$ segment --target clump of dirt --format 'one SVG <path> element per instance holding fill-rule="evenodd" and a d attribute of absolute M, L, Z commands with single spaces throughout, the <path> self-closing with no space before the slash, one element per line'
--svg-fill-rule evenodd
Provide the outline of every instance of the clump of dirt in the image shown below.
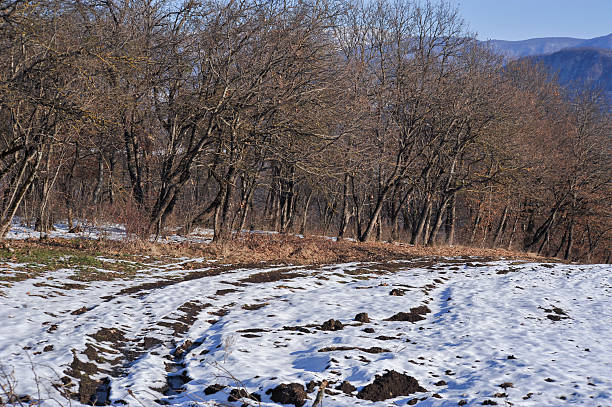
<path fill-rule="evenodd" d="M 144 337 L 143 341 L 141 346 L 146 350 L 148 350 L 154 347 L 163 343 L 164 342 L 160 339 L 152 337 Z"/>
<path fill-rule="evenodd" d="M 320 385 L 320 382 L 316 382 L 313 380 L 312 380 L 307 384 L 306 389 L 307 393 L 312 393 L 315 391 L 316 387 Z"/>
<path fill-rule="evenodd" d="M 370 323 L 370 319 L 367 313 L 363 312 L 365 313 L 359 313 L 355 316 L 354 320 L 359 322 L 366 323 Z"/>
<path fill-rule="evenodd" d="M 84 306 L 81 308 L 71 312 L 71 315 L 80 315 L 88 311 L 88 308 L 85 306 Z"/>
<path fill-rule="evenodd" d="M 224 389 L 226 386 L 218 384 L 214 384 L 209 386 L 204 389 L 204 393 L 205 395 L 209 395 L 214 394 Z"/>
<path fill-rule="evenodd" d="M 353 393 L 356 389 L 356 387 L 354 386 L 349 382 L 345 380 L 340 385 L 336 387 L 337 390 L 341 390 L 344 393 L 349 395 Z"/>
<path fill-rule="evenodd" d="M 401 289 L 399 289 L 395 288 L 397 289 L 392 289 L 389 294 L 392 296 L 404 296 L 406 291 L 407 290 Z"/>
<path fill-rule="evenodd" d="M 420 386 L 418 382 L 415 378 L 392 370 L 381 376 L 377 375 L 372 383 L 367 385 L 357 394 L 357 398 L 372 401 L 382 401 L 400 396 L 406 396 L 418 392 L 426 392 L 427 390 Z"/>
<path fill-rule="evenodd" d="M 340 351 L 359 350 L 364 352 L 373 354 L 384 353 L 390 352 L 390 350 L 378 347 L 372 347 L 368 348 L 348 346 L 333 346 L 329 347 L 325 347 L 318 350 L 318 352 L 327 352 Z"/>
<path fill-rule="evenodd" d="M 372 328 L 364 328 L 363 331 L 367 333 L 373 333 L 376 331 Z"/>
<path fill-rule="evenodd" d="M 426 319 L 422 316 L 432 312 L 425 304 L 421 306 L 415 307 L 410 309 L 410 312 L 400 312 L 386 319 L 385 321 L 406 321 L 414 323 Z"/>
<path fill-rule="evenodd" d="M 78 391 L 71 396 L 83 404 L 94 405 L 105 405 L 110 393 L 110 380 L 107 378 L 100 380 L 90 378 L 99 373 L 110 373 L 105 371 L 99 370 L 97 366 L 93 363 L 85 362 L 81 361 L 75 354 L 69 369 L 65 373 L 79 381 Z"/>
<path fill-rule="evenodd" d="M 320 329 L 324 331 L 336 331 L 344 329 L 344 326 L 340 321 L 332 319 L 329 319 L 322 324 Z"/>
<path fill-rule="evenodd" d="M 91 335 L 96 341 L 101 342 L 109 342 L 115 344 L 119 344 L 125 342 L 126 340 L 123 332 L 118 329 L 114 328 L 101 328 L 99 331 L 92 335 Z"/>
<path fill-rule="evenodd" d="M 297 326 L 293 327 L 289 326 L 283 326 L 283 330 L 292 331 L 296 331 L 304 333 L 311 333 L 311 331 L 304 327 Z"/>
<path fill-rule="evenodd" d="M 239 291 L 236 289 L 220 289 L 215 292 L 215 295 L 220 296 L 226 295 L 226 294 L 235 292 Z"/>
<path fill-rule="evenodd" d="M 441 380 L 437 382 L 433 385 L 438 386 L 446 386 L 447 384 L 447 382 L 443 380 Z"/>
<path fill-rule="evenodd" d="M 266 283 L 279 281 L 302 277 L 307 275 L 303 273 L 292 272 L 287 270 L 276 270 L 264 272 L 256 273 L 251 275 L 239 281 L 241 282 L 248 283 Z"/>
<path fill-rule="evenodd" d="M 236 388 L 231 390 L 228 399 L 229 402 L 233 402 L 238 401 L 243 399 L 247 399 L 256 401 L 260 402 L 261 401 L 261 397 L 259 394 L 255 393 L 249 393 L 244 389 L 236 389 Z"/>
<path fill-rule="evenodd" d="M 298 383 L 291 383 L 287 384 L 281 384 L 273 389 L 269 390 L 271 396 L 271 400 L 278 403 L 283 404 L 292 404 L 297 407 L 302 407 L 305 403 L 307 398 L 307 394 L 304 386 Z"/>
<path fill-rule="evenodd" d="M 566 313 L 565 311 L 558 307 L 553 306 L 552 308 L 548 309 L 544 309 L 544 312 L 550 314 L 545 316 L 552 321 L 557 322 L 562 320 L 563 319 L 568 319 L 570 318 Z"/>
<path fill-rule="evenodd" d="M 382 335 L 375 337 L 375 339 L 384 341 L 395 340 L 398 338 L 394 337 L 393 337 Z"/>

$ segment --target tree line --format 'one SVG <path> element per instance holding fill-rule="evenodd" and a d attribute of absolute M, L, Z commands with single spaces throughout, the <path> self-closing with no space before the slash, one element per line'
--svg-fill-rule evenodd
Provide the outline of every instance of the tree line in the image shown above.
<path fill-rule="evenodd" d="M 596 90 L 567 91 L 541 69 L 526 62 L 506 62 L 471 35 L 452 3 L 405 0 L 346 1 L 336 0 L 39 0 L 0 0 L 0 237 L 5 237 L 16 216 L 45 235 L 57 219 L 67 219 L 71 227 L 82 221 L 119 221 L 130 235 L 162 235 L 171 230 L 187 233 L 197 227 L 212 227 L 216 242 L 224 242 L 240 230 L 267 229 L 281 232 L 323 234 L 362 241 L 379 240 L 429 245 L 456 244 L 511 248 L 574 260 L 611 262 L 612 203 L 612 125 L 609 109 Z"/>

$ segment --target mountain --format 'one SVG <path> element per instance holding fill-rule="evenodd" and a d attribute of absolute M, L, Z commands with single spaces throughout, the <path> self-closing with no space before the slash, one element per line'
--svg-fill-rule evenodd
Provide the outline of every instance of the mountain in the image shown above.
<path fill-rule="evenodd" d="M 559 37 L 537 38 L 518 41 L 492 40 L 485 42 L 495 50 L 511 59 L 515 59 L 534 55 L 551 54 L 567 48 L 583 48 L 581 47 L 612 49 L 612 33 L 607 35 L 590 39 L 582 39 L 567 37 Z"/>
<path fill-rule="evenodd" d="M 612 34 L 609 35 L 598 37 L 591 39 L 585 41 L 579 45 L 579 47 L 602 48 L 608 49 L 612 49 Z"/>
<path fill-rule="evenodd" d="M 547 38 L 537 38 L 519 41 L 491 40 L 487 43 L 495 50 L 511 59 L 514 59 L 539 54 L 546 54 L 558 51 L 564 48 L 580 45 L 579 44 L 585 40 L 575 38 L 563 37 L 551 37 Z"/>
<path fill-rule="evenodd" d="M 558 75 L 559 83 L 566 84 L 594 84 L 604 90 L 611 101 L 612 99 L 612 49 L 579 47 L 577 48 L 567 48 L 560 51 L 545 55 L 541 55 L 526 57 L 529 59 L 544 66 L 550 72 Z"/>

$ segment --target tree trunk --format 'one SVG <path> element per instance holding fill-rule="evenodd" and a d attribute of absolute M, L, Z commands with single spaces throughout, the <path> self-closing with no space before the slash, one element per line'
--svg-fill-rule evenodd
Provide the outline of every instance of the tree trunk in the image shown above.
<path fill-rule="evenodd" d="M 413 244 L 417 244 L 424 231 L 425 225 L 429 217 L 429 212 L 431 211 L 432 203 L 429 195 L 427 195 L 426 200 L 424 204 L 418 219 L 417 227 L 413 231 L 410 243 Z"/>
<path fill-rule="evenodd" d="M 447 215 L 446 227 L 447 237 L 447 243 L 450 247 L 454 245 L 455 235 L 455 230 L 456 208 L 456 193 L 453 193 L 450 204 L 450 208 Z"/>
<path fill-rule="evenodd" d="M 12 191 L 0 218 L 0 240 L 4 239 L 11 228 L 13 219 L 23 199 L 33 182 L 42 158 L 42 152 L 39 148 L 29 154 L 26 152 L 20 166 L 18 174 L 13 185 Z"/>
<path fill-rule="evenodd" d="M 477 213 L 472 229 L 470 236 L 470 244 L 474 244 L 473 243 L 475 239 L 476 233 L 481 221 L 482 217 L 482 202 L 480 202 L 478 208 Z"/>
<path fill-rule="evenodd" d="M 509 208 L 509 205 L 506 205 L 503 212 L 494 236 L 493 243 L 493 247 L 497 247 L 498 243 L 501 238 L 506 227 L 507 216 Z"/>
<path fill-rule="evenodd" d="M 516 231 L 520 215 L 518 214 L 517 214 L 514 221 L 510 236 L 508 241 L 507 248 L 509 250 L 511 250 L 512 245 L 514 238 L 516 234 Z"/>
<path fill-rule="evenodd" d="M 96 186 L 93 193 L 93 203 L 96 205 L 100 203 L 101 199 L 101 194 L 103 186 L 104 176 L 103 156 L 101 150 L 98 155 L 98 164 L 97 181 Z"/>
<path fill-rule="evenodd" d="M 311 189 L 308 194 L 305 202 L 304 207 L 301 223 L 299 233 L 303 235 L 305 234 L 306 222 L 307 224 L 308 211 L 311 200 L 313 193 Z"/>
<path fill-rule="evenodd" d="M 351 212 L 349 210 L 349 175 L 345 174 L 344 180 L 343 195 L 343 206 L 341 222 L 338 234 L 337 236 L 338 240 L 342 240 L 344 237 L 350 221 L 351 216 Z"/>
<path fill-rule="evenodd" d="M 448 195 L 450 196 L 445 197 L 443 201 L 438 210 L 434 224 L 433 230 L 427 242 L 427 245 L 433 246 L 437 240 L 438 234 L 440 229 L 443 222 L 443 217 L 447 209 L 448 204 L 452 197 L 452 195 Z"/>
<path fill-rule="evenodd" d="M 573 216 L 570 222 L 570 224 L 568 233 L 567 246 L 564 255 L 564 260 L 568 260 L 571 258 L 571 254 L 573 243 L 573 237 L 574 221 Z"/>

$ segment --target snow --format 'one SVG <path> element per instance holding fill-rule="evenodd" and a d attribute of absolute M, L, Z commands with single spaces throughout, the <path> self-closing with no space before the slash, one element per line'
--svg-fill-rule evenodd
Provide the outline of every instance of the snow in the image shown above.
<path fill-rule="evenodd" d="M 175 406 L 242 405 L 227 402 L 229 389 L 205 396 L 204 388 L 215 383 L 243 387 L 262 396 L 262 406 L 277 406 L 264 391 L 284 383 L 330 380 L 332 390 L 345 379 L 359 390 L 389 369 L 412 376 L 428 391 L 374 403 L 338 392 L 324 397 L 324 406 L 373 406 L 404 405 L 414 397 L 421 399 L 416 406 L 456 406 L 460 399 L 474 406 L 493 399 L 500 405 L 555 406 L 566 403 L 587 406 L 612 406 L 612 266 L 525 263 L 506 260 L 486 262 L 476 259 L 424 259 L 385 263 L 353 263 L 314 267 L 283 266 L 254 268 L 223 266 L 201 259 L 178 259 L 165 263 L 150 261 L 135 277 L 105 281 L 73 281 L 77 270 L 68 268 L 40 273 L 26 280 L 0 285 L 0 365 L 14 373 L 18 394 L 28 394 L 50 406 L 63 398 L 52 385 L 68 374 L 73 358 L 99 366 L 94 378 L 110 377 L 112 404 L 155 405 L 160 398 Z M 420 322 L 384 321 L 395 313 L 425 304 L 432 311 Z M 192 379 L 179 394 L 165 396 L 158 391 L 166 385 L 169 376 L 177 378 L 182 373 Z M 120 330 L 124 340 L 97 340 L 93 337 L 104 327 Z M 320 331 L 320 324 L 331 318 L 343 322 L 343 331 Z M 284 273 L 285 279 L 260 283 L 253 277 L 264 272 Z M 0 276 L 13 275 L 18 263 L 1 263 Z M 356 313 L 367 312 L 372 322 L 363 324 L 353 321 Z M 180 358 L 173 352 L 188 340 L 193 343 Z M 89 360 L 87 347 L 96 346 L 100 360 Z M 145 349 L 142 344 L 145 337 L 160 342 Z M 174 332 L 177 321 L 185 321 L 184 332 Z M 404 296 L 388 295 L 393 288 L 405 290 Z M 367 353 L 364 349 L 380 347 L 387 352 Z M 319 351 L 331 347 L 347 347 L 353 350 Z M 316 393 L 311 394 L 306 406 L 311 406 Z M 74 399 L 62 405 L 82 405 Z M 374 328 L 374 333 L 363 332 L 363 328 Z M 448 384 L 436 386 L 441 379 Z"/>
<path fill-rule="evenodd" d="M 70 233 L 70 229 L 67 222 L 59 222 L 54 224 L 52 229 L 45 235 L 50 238 L 83 239 L 91 239 L 95 240 L 102 239 L 118 241 L 126 239 L 126 233 L 124 225 L 120 224 L 108 224 L 97 225 L 86 222 L 79 223 L 80 232 Z M 213 233 L 212 229 L 200 228 L 196 228 L 187 236 L 182 236 L 173 232 L 159 238 L 161 242 L 172 243 L 179 243 L 187 241 L 194 243 L 209 243 L 212 241 Z M 40 238 L 41 233 L 37 231 L 30 225 L 25 224 L 21 218 L 15 218 L 12 226 L 5 238 L 14 240 L 35 239 Z M 152 235 L 150 239 L 154 241 L 156 237 Z"/>

